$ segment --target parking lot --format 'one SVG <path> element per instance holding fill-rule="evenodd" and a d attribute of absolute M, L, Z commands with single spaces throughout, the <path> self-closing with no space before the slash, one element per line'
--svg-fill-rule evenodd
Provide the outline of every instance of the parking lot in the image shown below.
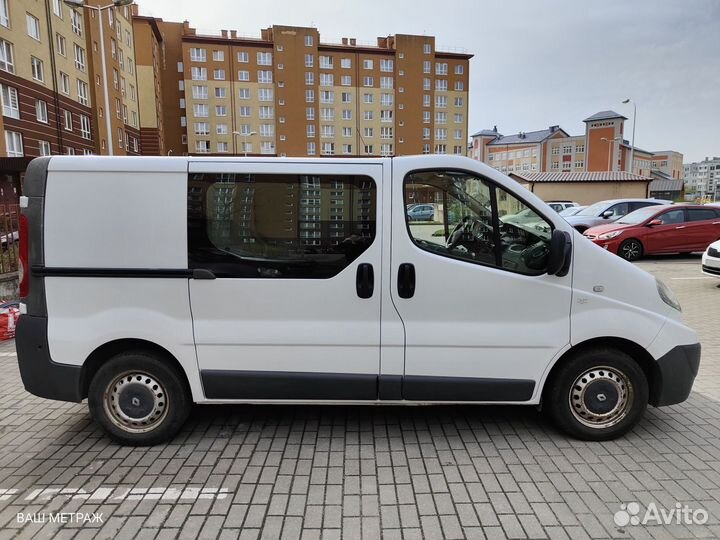
<path fill-rule="evenodd" d="M 680 298 L 688 324 L 699 331 L 703 347 L 701 369 L 691 398 L 681 405 L 649 410 L 638 428 L 622 439 L 605 443 L 582 443 L 558 434 L 536 409 L 519 407 L 354 407 L 198 406 L 181 434 L 172 443 L 150 448 L 121 447 L 108 441 L 89 417 L 86 405 L 50 402 L 25 393 L 19 378 L 13 341 L 0 344 L 0 538 L 81 538 L 333 539 L 592 538 L 720 538 L 720 281 L 701 276 L 699 256 L 654 258 L 638 264 L 664 280 Z M 664 511 L 687 507 L 706 511 L 707 523 L 687 524 L 671 516 L 672 524 L 638 523 L 652 503 Z M 64 523 L 48 520 L 59 512 L 67 513 Z"/>

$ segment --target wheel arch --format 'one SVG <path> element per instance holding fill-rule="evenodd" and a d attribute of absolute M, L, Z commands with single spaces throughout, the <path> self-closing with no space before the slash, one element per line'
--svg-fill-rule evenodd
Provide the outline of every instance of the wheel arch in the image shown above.
<path fill-rule="evenodd" d="M 649 390 L 649 402 L 653 403 L 657 390 L 657 362 L 646 349 L 632 341 L 621 337 L 606 336 L 589 339 L 575 345 L 563 353 L 554 363 L 545 377 L 541 390 L 541 403 L 545 397 L 545 393 L 560 367 L 571 361 L 575 355 L 585 350 L 599 348 L 609 348 L 618 350 L 627 354 L 640 366 L 647 379 Z"/>
<path fill-rule="evenodd" d="M 154 354 L 161 358 L 169 364 L 173 366 L 182 377 L 186 386 L 186 389 L 190 395 L 191 391 L 188 375 L 183 367 L 176 357 L 165 348 L 153 342 L 147 340 L 135 338 L 124 338 L 111 341 L 99 346 L 91 353 L 83 364 L 80 383 L 80 387 L 82 398 L 87 398 L 90 383 L 100 367 L 107 361 L 114 356 L 121 353 L 131 351 L 141 351 Z"/>

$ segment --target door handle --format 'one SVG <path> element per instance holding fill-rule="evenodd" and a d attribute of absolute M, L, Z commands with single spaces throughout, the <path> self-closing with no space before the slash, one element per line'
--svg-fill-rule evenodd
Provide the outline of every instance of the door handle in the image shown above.
<path fill-rule="evenodd" d="M 409 263 L 404 263 L 399 266 L 398 275 L 398 281 L 397 285 L 398 289 L 398 294 L 400 297 L 405 299 L 412 298 L 414 295 L 416 283 L 416 278 L 414 265 Z"/>
<path fill-rule="evenodd" d="M 356 290 L 358 297 L 365 299 L 372 297 L 374 289 L 374 273 L 373 266 L 367 263 L 363 263 L 358 266 L 356 276 Z"/>
<path fill-rule="evenodd" d="M 682 229 L 686 228 L 686 226 L 677 226 L 676 229 Z"/>

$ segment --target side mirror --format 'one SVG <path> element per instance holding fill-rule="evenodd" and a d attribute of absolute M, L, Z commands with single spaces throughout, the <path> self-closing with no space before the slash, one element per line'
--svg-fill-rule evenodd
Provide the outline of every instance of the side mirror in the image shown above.
<path fill-rule="evenodd" d="M 603 219 L 607 219 L 614 215 L 614 212 L 611 210 L 605 210 L 601 215 L 601 216 Z"/>
<path fill-rule="evenodd" d="M 662 220 L 658 219 L 654 219 L 649 222 L 648 222 L 647 226 L 651 227 L 661 225 L 663 224 Z"/>
<path fill-rule="evenodd" d="M 572 241 L 570 235 L 566 232 L 555 229 L 552 234 L 550 242 L 550 249 L 547 261 L 547 271 L 549 275 L 556 275 L 560 277 L 564 276 L 568 274 L 572 256 Z"/>

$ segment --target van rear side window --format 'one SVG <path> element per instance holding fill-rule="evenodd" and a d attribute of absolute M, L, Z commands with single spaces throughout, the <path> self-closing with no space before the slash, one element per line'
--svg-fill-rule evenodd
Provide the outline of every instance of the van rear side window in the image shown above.
<path fill-rule="evenodd" d="M 326 279 L 338 274 L 364 252 L 375 240 L 377 195 L 375 182 L 369 177 L 358 176 L 192 173 L 188 182 L 188 247 L 189 267 L 211 270 L 218 278 L 293 278 Z"/>

